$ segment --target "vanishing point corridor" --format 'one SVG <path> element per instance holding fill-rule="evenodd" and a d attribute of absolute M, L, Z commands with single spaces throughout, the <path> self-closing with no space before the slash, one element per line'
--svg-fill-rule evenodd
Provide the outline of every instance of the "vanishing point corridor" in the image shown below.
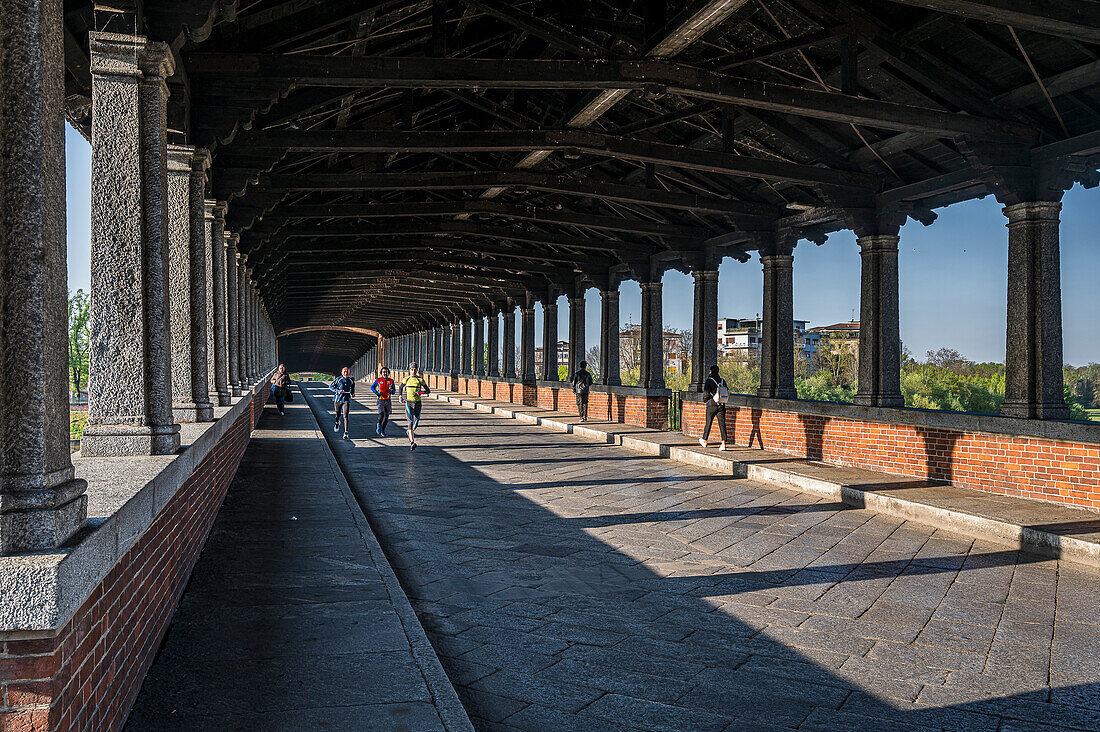
<path fill-rule="evenodd" d="M 433 400 L 427 402 L 417 451 L 409 451 L 398 418 L 385 439 L 374 437 L 373 404 L 353 404 L 351 441 L 331 441 L 351 486 L 477 730 L 963 729 L 968 730 L 1097 729 L 1100 723 L 1100 573 L 1078 565 L 1039 558 L 906 521 L 592 442 Z M 238 577 L 224 571 L 227 558 L 247 551 L 252 539 L 235 531 L 234 506 L 272 503 L 268 525 L 254 524 L 271 546 L 310 526 L 311 542 L 348 511 L 306 408 L 297 402 L 283 419 L 267 407 L 258 440 L 250 447 L 177 617 L 176 625 L 207 611 Z M 356 651 L 354 618 L 366 633 L 389 622 L 367 599 L 356 595 L 362 617 L 310 621 L 310 634 L 325 639 L 328 680 L 319 677 L 316 657 L 278 649 L 282 624 L 270 624 L 267 655 L 282 658 L 283 675 L 240 677 L 237 684 L 263 684 L 253 707 L 275 729 L 307 718 L 330 729 L 363 729 L 369 704 L 409 719 L 411 726 L 377 728 L 432 729 L 415 700 L 402 707 L 378 696 L 379 685 L 407 682 L 374 678 L 371 653 Z M 325 593 L 358 593 L 369 553 L 346 544 L 339 567 L 321 551 L 289 550 L 294 572 L 272 560 L 282 580 L 264 576 L 263 562 L 250 564 L 249 586 L 282 581 L 298 585 L 292 610 L 300 616 L 337 598 L 309 596 L 311 579 L 329 583 Z M 204 670 L 211 648 L 176 645 L 172 655 L 162 651 L 131 716 L 134 730 L 164 684 L 192 687 L 191 700 L 233 680 Z M 327 402 L 324 386 L 305 386 L 322 406 Z M 319 429 L 332 430 L 326 410 Z M 234 633 L 214 636 L 232 645 Z M 165 707 L 149 718 L 168 719 Z"/>

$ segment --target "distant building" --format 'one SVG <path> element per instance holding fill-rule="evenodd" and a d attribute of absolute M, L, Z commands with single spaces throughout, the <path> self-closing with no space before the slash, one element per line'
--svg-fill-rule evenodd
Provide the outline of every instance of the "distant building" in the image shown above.
<path fill-rule="evenodd" d="M 738 356 L 748 358 L 758 354 L 762 344 L 762 318 L 757 317 L 752 319 L 736 318 L 719 318 L 717 325 L 719 355 L 726 356 Z M 816 354 L 820 334 L 806 328 L 808 321 L 794 320 L 793 342 L 801 345 L 803 357 L 810 359 Z"/>
<path fill-rule="evenodd" d="M 682 335 L 676 332 L 665 330 L 663 334 L 663 351 L 666 370 L 674 372 L 684 372 L 688 361 L 689 355 L 685 353 Z M 634 368 L 640 361 L 641 325 L 627 325 L 620 333 L 619 339 L 620 347 L 620 363 L 624 369 Z"/>
<path fill-rule="evenodd" d="M 818 335 L 819 340 L 826 339 L 831 348 L 835 352 L 842 348 L 854 352 L 858 351 L 860 328 L 860 321 L 853 321 L 838 323 L 832 325 L 815 327 L 809 331 Z"/>

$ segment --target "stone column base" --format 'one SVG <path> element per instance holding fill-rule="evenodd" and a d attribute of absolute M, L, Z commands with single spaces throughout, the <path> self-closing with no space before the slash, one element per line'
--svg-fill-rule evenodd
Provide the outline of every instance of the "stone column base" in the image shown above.
<path fill-rule="evenodd" d="M 1068 420 L 1070 416 L 1070 408 L 1064 401 L 1053 403 L 1016 402 L 1004 401 L 1001 406 L 999 412 L 999 416 L 1026 419 Z"/>
<path fill-rule="evenodd" d="M 81 441 L 81 457 L 96 457 L 174 454 L 179 450 L 181 444 L 178 424 L 154 427 L 134 425 L 89 425 L 85 428 Z"/>
<path fill-rule="evenodd" d="M 244 392 L 240 386 L 236 385 L 232 385 L 230 388 L 230 392 L 233 397 L 239 397 L 244 395 Z"/>
<path fill-rule="evenodd" d="M 214 421 L 213 405 L 209 402 L 203 403 L 183 402 L 185 403 L 174 403 L 172 407 L 173 415 L 173 420 L 177 423 L 208 422 Z"/>
<path fill-rule="evenodd" d="M 0 514 L 0 555 L 6 554 L 54 549 L 60 546 L 84 526 L 87 514 L 86 480 L 72 479 L 50 489 L 21 492 L 7 495 L 15 498 L 12 506 Z M 27 494 L 26 500 L 20 500 L 22 494 Z"/>
<path fill-rule="evenodd" d="M 226 390 L 227 391 L 215 392 L 210 392 L 210 398 L 213 406 L 229 406 L 232 404 L 230 391 Z"/>

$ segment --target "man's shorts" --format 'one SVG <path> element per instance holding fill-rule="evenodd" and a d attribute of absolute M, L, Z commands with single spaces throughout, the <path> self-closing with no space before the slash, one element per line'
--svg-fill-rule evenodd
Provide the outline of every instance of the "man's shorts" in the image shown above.
<path fill-rule="evenodd" d="M 386 400 L 379 399 L 377 403 L 377 412 L 379 416 L 384 414 L 388 416 L 392 415 L 391 399 L 384 399 Z"/>

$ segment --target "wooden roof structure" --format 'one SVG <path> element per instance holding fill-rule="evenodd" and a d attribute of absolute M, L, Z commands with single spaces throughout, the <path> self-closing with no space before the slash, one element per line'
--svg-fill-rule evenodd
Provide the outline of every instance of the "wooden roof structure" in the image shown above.
<path fill-rule="evenodd" d="M 623 278 L 652 279 L 668 268 L 691 270 L 802 238 L 820 243 L 836 229 L 878 234 L 895 229 L 907 216 L 931 224 L 936 207 L 993 193 L 1003 202 L 1051 199 L 1076 182 L 1095 185 L 1100 154 L 1100 3 L 1093 0 L 631 0 L 107 0 L 66 0 L 67 116 L 87 133 L 90 90 L 88 31 L 136 32 L 169 43 L 178 64 L 170 85 L 169 128 L 176 141 L 210 149 L 212 195 L 228 202 L 227 229 L 237 233 L 277 330 L 313 328 L 290 336 L 298 346 L 357 358 L 374 338 L 342 327 L 391 334 L 447 322 L 557 289 L 612 288 Z"/>

